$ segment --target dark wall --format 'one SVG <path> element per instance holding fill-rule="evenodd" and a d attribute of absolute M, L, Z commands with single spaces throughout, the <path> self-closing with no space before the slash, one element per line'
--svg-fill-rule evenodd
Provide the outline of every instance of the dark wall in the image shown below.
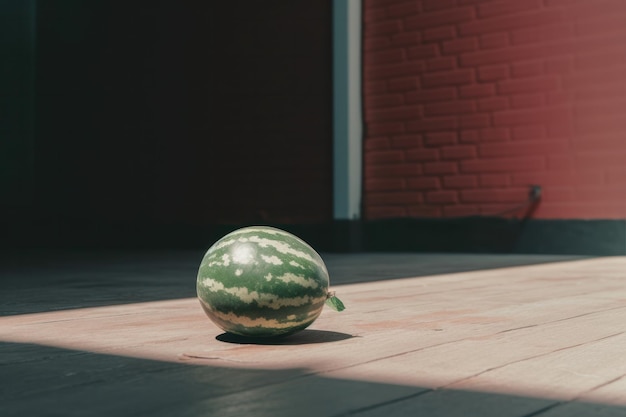
<path fill-rule="evenodd" d="M 34 29 L 35 9 L 35 0 L 0 2 L 0 213 L 10 217 L 22 211 L 31 205 L 33 196 L 32 190 L 33 170 L 34 96 L 35 52 L 35 33 Z"/>
<path fill-rule="evenodd" d="M 330 220 L 332 211 L 331 62 L 330 2 L 304 1 L 273 1 L 195 2 L 155 1 L 147 2 L 51 0 L 36 2 L 36 54 L 34 146 L 32 151 L 34 183 L 28 187 L 35 197 L 27 208 L 11 215 L 9 244 L 62 245 L 148 245 L 183 246 L 205 243 L 205 231 L 218 224 L 279 223 L 322 223 Z"/>

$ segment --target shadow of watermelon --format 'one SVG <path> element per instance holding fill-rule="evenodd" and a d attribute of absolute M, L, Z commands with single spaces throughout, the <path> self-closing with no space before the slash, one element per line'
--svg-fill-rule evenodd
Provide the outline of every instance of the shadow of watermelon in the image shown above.
<path fill-rule="evenodd" d="M 264 338 L 246 337 L 229 333 L 223 333 L 215 337 L 217 341 L 236 344 L 276 345 L 299 345 L 335 342 L 357 337 L 346 333 L 331 331 L 306 329 L 297 333 L 281 337 Z"/>

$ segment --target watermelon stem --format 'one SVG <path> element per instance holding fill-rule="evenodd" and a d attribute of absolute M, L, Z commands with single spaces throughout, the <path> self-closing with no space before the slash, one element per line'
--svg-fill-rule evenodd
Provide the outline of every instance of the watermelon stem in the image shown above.
<path fill-rule="evenodd" d="M 333 290 L 332 292 L 328 292 L 327 295 L 326 304 L 334 310 L 340 312 L 344 310 L 345 310 L 345 306 L 341 300 L 335 296 L 335 292 Z"/>

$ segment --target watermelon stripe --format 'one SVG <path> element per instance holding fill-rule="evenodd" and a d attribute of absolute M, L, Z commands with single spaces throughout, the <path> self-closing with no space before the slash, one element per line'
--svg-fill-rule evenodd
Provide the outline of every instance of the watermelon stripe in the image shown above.
<path fill-rule="evenodd" d="M 203 288 L 209 292 L 224 292 L 235 297 L 244 304 L 250 304 L 254 301 L 260 307 L 268 307 L 274 309 L 278 309 L 287 306 L 299 306 L 318 302 L 326 299 L 325 295 L 316 298 L 308 295 L 299 297 L 286 298 L 270 293 L 266 293 L 255 291 L 251 291 L 245 287 L 225 287 L 224 284 L 211 278 L 206 278 L 201 281 Z"/>
<path fill-rule="evenodd" d="M 317 319 L 319 313 L 305 317 L 298 317 L 291 320 L 281 320 L 262 318 L 250 318 L 232 313 L 224 313 L 211 311 L 207 313 L 217 325 L 231 333 L 238 334 L 244 336 L 262 336 L 262 337 L 287 335 L 303 329 L 307 327 Z M 205 305 L 203 306 L 207 312 Z M 271 332 L 267 331 L 271 328 Z"/>

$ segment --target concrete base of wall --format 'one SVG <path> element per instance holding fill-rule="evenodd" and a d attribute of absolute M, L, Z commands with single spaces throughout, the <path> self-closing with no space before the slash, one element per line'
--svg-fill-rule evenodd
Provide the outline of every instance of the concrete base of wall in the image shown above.
<path fill-rule="evenodd" d="M 370 221 L 365 226 L 365 250 L 374 251 L 407 251 L 452 252 L 563 254 L 596 255 L 626 255 L 626 220 L 514 220 L 485 217 L 471 217 L 454 219 L 403 219 Z"/>
<path fill-rule="evenodd" d="M 626 255 L 626 220 L 516 220 L 486 217 L 469 217 L 450 219 L 393 219 L 370 221 L 341 221 L 325 224 L 273 225 L 299 236 L 320 252 L 418 252 L 473 253 L 563 254 L 600 256 L 617 255 Z M 71 227 L 61 223 L 15 227 L 0 239 L 0 247 L 7 249 L 34 248 L 147 249 L 156 248 L 179 249 L 207 249 L 216 241 L 229 232 L 245 225 L 179 226 L 162 226 L 132 224 L 122 225 L 86 225 L 79 227 L 75 224 Z"/>

